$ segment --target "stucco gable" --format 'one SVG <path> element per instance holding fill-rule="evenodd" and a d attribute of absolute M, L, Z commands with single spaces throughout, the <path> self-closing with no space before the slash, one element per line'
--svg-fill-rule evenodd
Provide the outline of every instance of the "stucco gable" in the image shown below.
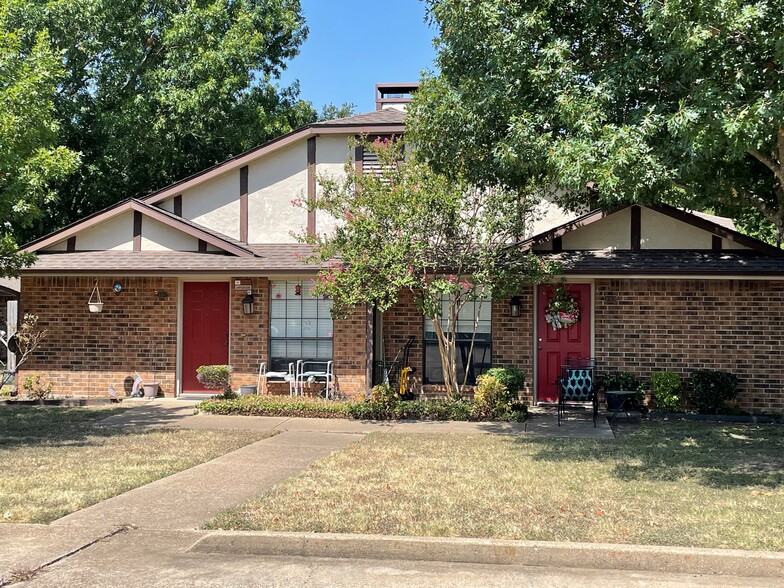
<path fill-rule="evenodd" d="M 253 252 L 230 238 L 180 218 L 168 212 L 135 200 L 129 200 L 108 208 L 68 227 L 26 245 L 21 251 L 45 253 L 92 251 L 175 251 L 206 252 L 208 248 L 240 257 L 253 257 Z"/>
<path fill-rule="evenodd" d="M 756 251 L 775 256 L 782 256 L 782 251 L 765 243 L 742 234 L 729 227 L 734 226 L 719 217 L 691 213 L 666 205 L 627 206 L 610 212 L 595 211 L 526 240 L 525 245 L 536 251 L 639 251 L 644 250 L 657 251 L 676 250 L 711 251 L 725 250 Z"/>

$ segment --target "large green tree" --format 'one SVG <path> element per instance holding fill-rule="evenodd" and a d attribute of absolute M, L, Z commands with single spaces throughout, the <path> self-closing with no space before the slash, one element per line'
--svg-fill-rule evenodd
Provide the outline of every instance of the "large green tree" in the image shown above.
<path fill-rule="evenodd" d="M 532 204 L 513 190 L 479 188 L 463 179 L 435 173 L 416 154 L 404 159 L 402 142 L 380 139 L 364 147 L 378 155 L 380 166 L 378 173 L 358 173 L 352 161 L 347 164 L 344 177 L 319 177 L 324 194 L 310 205 L 339 220 L 335 232 L 316 235 L 303 235 L 303 240 L 315 245 L 314 261 L 329 265 L 321 273 L 314 291 L 332 297 L 335 317 L 345 316 L 357 305 L 368 304 L 384 312 L 396 303 L 405 290 L 412 292 L 420 310 L 432 323 L 436 336 L 446 390 L 451 398 L 459 398 L 467 377 L 467 370 L 459 374 L 457 357 L 459 321 L 471 324 L 477 317 L 459 314 L 467 303 L 491 297 L 500 300 L 519 293 L 526 285 L 542 281 L 559 268 L 533 254 L 521 254 L 516 244 L 525 231 Z M 464 365 L 469 365 L 474 340 L 472 336 Z"/>
<path fill-rule="evenodd" d="M 62 144 L 83 155 L 79 170 L 58 187 L 59 200 L 29 237 L 76 219 L 119 200 L 152 191 L 284 133 L 317 117 L 311 105 L 298 99 L 298 87 L 279 88 L 276 80 L 289 59 L 295 55 L 307 32 L 298 0 L 28 0 L 26 10 L 19 15 L 19 26 L 31 32 L 24 41 L 29 45 L 35 43 L 36 31 L 47 30 L 54 50 L 61 51 L 64 76 L 57 87 L 55 102 Z"/>
<path fill-rule="evenodd" d="M 24 39 L 29 33 L 13 24 L 25 7 L 24 0 L 0 0 L 0 276 L 15 275 L 21 267 L 31 262 L 31 256 L 18 254 L 13 232 L 14 227 L 30 227 L 53 199 L 52 183 L 65 177 L 74 170 L 78 162 L 77 154 L 57 144 L 58 127 L 54 118 L 54 92 L 63 75 L 59 54 L 52 50 L 46 30 L 37 32 L 28 42 Z"/>
<path fill-rule="evenodd" d="M 462 173 L 478 181 L 496 181 L 537 191 L 552 190 L 563 203 L 577 205 L 590 197 L 609 207 L 622 202 L 667 201 L 678 205 L 757 215 L 771 224 L 780 237 L 784 224 L 784 38 L 781 31 L 784 9 L 781 0 L 657 0 L 646 2 L 603 0 L 426 0 L 431 18 L 439 26 L 438 55 L 439 76 L 427 78 L 415 100 L 409 121 L 420 152 L 438 169 Z"/>

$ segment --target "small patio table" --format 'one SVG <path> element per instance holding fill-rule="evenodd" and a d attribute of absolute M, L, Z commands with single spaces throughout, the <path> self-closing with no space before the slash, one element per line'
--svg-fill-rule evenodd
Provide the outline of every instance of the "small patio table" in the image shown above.
<path fill-rule="evenodd" d="M 605 391 L 605 396 L 615 396 L 618 400 L 615 410 L 608 423 L 612 423 L 619 412 L 623 410 L 629 420 L 632 419 L 627 407 L 627 402 L 638 393 L 635 391 Z"/>

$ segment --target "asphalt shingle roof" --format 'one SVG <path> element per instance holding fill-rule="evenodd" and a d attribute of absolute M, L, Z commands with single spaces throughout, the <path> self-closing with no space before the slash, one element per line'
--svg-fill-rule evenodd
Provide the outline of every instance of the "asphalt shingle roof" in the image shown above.
<path fill-rule="evenodd" d="M 335 126 L 381 125 L 384 124 L 403 124 L 406 117 L 405 111 L 393 108 L 386 109 L 364 113 L 348 117 L 323 121 L 313 124 L 314 127 Z"/>
<path fill-rule="evenodd" d="M 319 268 L 307 265 L 301 260 L 311 252 L 310 246 L 302 244 L 266 244 L 245 246 L 254 252 L 255 257 L 240 257 L 219 253 L 207 253 L 168 251 L 90 251 L 66 253 L 41 253 L 33 267 L 22 271 L 26 273 L 45 273 L 107 272 L 118 273 L 126 272 L 155 274 L 166 273 L 194 273 L 198 272 L 221 273 L 265 273 L 301 271 L 306 272 L 314 272 Z"/>
<path fill-rule="evenodd" d="M 593 251 L 565 251 L 557 253 L 541 252 L 540 256 L 563 263 L 565 273 L 590 275 L 601 274 L 615 275 L 654 274 L 723 275 L 784 275 L 784 257 L 768 256 L 759 252 L 742 250 L 706 251 L 682 250 L 643 250 L 638 252 L 625 250 L 606 250 Z"/>

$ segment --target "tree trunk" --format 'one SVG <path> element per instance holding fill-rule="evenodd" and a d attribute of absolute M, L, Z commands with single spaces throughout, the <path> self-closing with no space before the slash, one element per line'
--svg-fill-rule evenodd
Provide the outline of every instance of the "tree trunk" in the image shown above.
<path fill-rule="evenodd" d="M 435 331 L 437 336 L 439 347 L 439 352 L 441 359 L 443 376 L 448 398 L 451 400 L 456 400 L 461 398 L 461 391 L 456 372 L 456 344 L 454 337 L 450 337 L 444 332 L 440 323 L 440 318 L 436 317 L 433 321 Z"/>

